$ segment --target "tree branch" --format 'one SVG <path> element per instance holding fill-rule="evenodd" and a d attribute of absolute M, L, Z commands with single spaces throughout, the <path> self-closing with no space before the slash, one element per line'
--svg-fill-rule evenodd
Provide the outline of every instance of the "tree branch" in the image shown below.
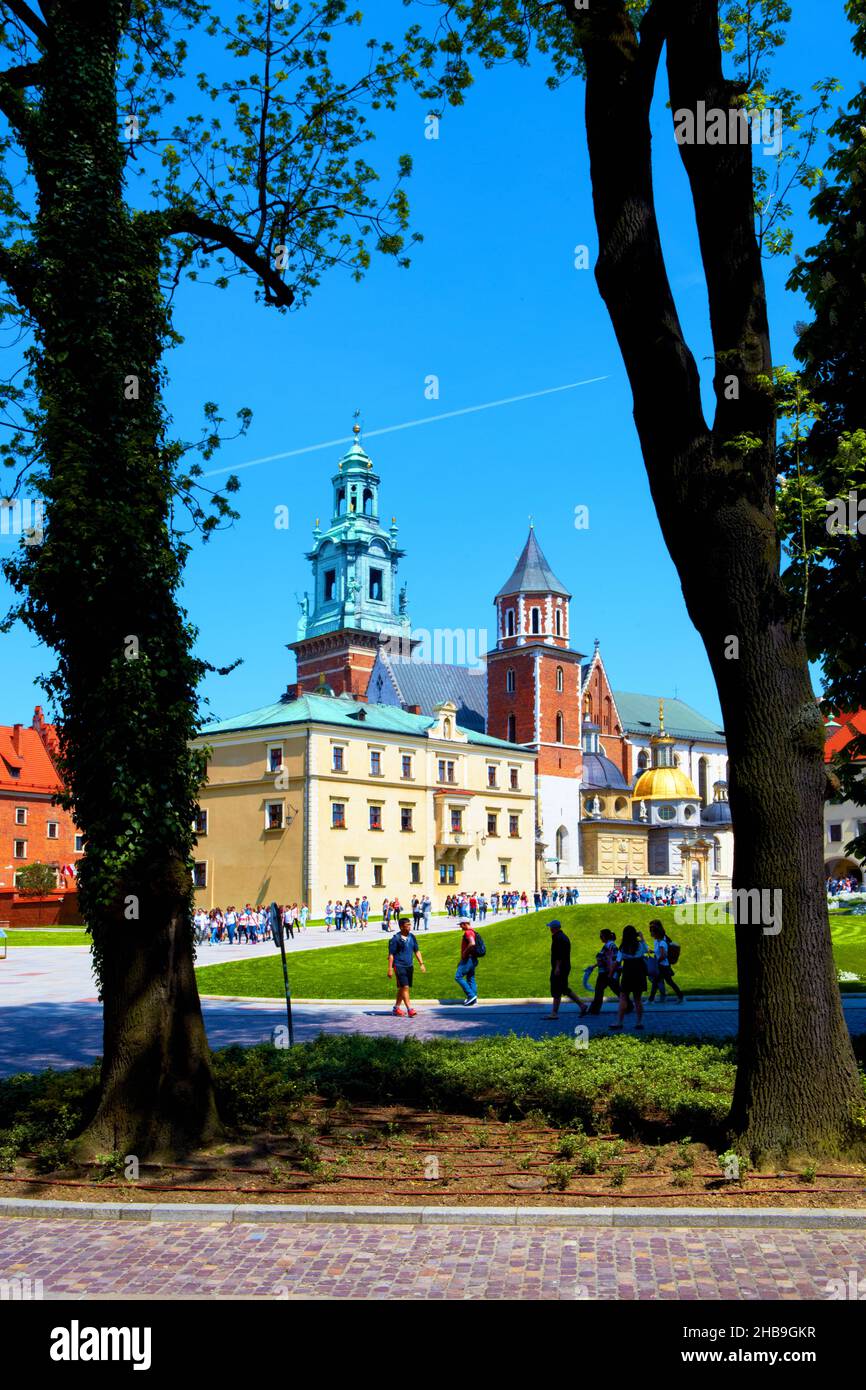
<path fill-rule="evenodd" d="M 5 5 L 18 20 L 25 27 L 38 39 L 40 43 L 45 43 L 48 37 L 48 27 L 39 15 L 23 0 L 4 0 Z"/>
<path fill-rule="evenodd" d="M 190 209 L 178 208 L 159 213 L 145 213 L 144 217 L 158 220 L 164 237 L 186 234 L 197 237 L 203 242 L 225 249 L 260 278 L 265 288 L 267 302 L 282 308 L 290 308 L 295 298 L 293 289 L 285 283 L 280 273 L 259 251 L 255 244 L 225 225 L 198 214 Z"/>
<path fill-rule="evenodd" d="M 715 381 L 717 408 L 713 429 L 719 455 L 730 438 L 750 433 L 768 446 L 745 456 L 747 466 L 762 469 L 762 491 L 773 494 L 774 474 L 771 445 L 774 435 L 774 408 L 770 393 L 757 385 L 757 376 L 770 376 L 772 367 L 765 289 L 755 224 L 751 143 L 742 142 L 743 130 L 732 131 L 731 112 L 743 87 L 724 78 L 719 40 L 718 0 L 696 0 L 687 6 L 667 0 L 667 63 L 672 111 L 697 112 L 698 102 L 704 102 L 706 112 L 723 111 L 730 131 L 725 143 L 683 142 L 678 147 L 690 184 L 708 293 L 711 327 L 716 359 Z M 725 381 L 737 377 L 738 394 L 725 393 Z"/>
<path fill-rule="evenodd" d="M 41 74 L 41 60 L 11 67 L 4 71 L 0 72 L 0 84 L 4 84 L 10 88 L 17 90 L 21 90 L 36 84 Z"/>

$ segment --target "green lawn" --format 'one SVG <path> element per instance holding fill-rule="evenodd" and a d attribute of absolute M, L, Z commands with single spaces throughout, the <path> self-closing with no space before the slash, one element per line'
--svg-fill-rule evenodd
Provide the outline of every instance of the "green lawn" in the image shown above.
<path fill-rule="evenodd" d="M 8 929 L 6 936 L 6 943 L 8 947 L 23 946 L 90 946 L 90 938 L 81 927 L 72 927 L 67 929 L 55 929 L 48 931 L 22 928 Z"/>
<path fill-rule="evenodd" d="M 477 968 L 481 997 L 544 997 L 549 991 L 549 933 L 544 926 L 552 916 L 559 916 L 572 942 L 572 985 L 580 991 L 583 968 L 594 962 L 600 928 L 609 927 L 618 933 L 630 921 L 648 936 L 648 921 L 657 917 L 664 922 L 671 937 L 683 946 L 675 977 L 687 994 L 735 992 L 736 982 L 733 928 L 716 926 L 675 926 L 672 908 L 655 908 L 647 905 L 601 904 L 547 910 L 485 926 L 482 932 L 489 951 Z M 371 941 L 288 956 L 291 991 L 298 998 L 387 998 L 392 988 L 386 977 L 388 937 L 377 927 Z M 207 994 L 281 998 L 283 989 L 280 953 L 269 943 L 258 958 L 202 967 L 197 973 L 200 991 Z M 453 977 L 459 957 L 459 934 L 456 925 L 452 933 L 418 934 L 428 974 L 415 970 L 413 993 L 423 999 L 461 997 Z M 866 916 L 840 918 L 834 920 L 833 935 L 838 969 L 859 975 L 860 983 L 845 983 L 846 990 L 866 989 Z"/>

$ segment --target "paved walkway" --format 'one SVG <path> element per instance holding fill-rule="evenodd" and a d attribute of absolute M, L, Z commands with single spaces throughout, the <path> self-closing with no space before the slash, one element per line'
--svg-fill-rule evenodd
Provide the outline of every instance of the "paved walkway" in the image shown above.
<path fill-rule="evenodd" d="M 862 1234 L 843 1230 L 795 1231 L 673 1227 L 647 1231 L 600 1227 L 582 1230 L 540 1226 L 320 1224 L 270 1225 L 111 1222 L 65 1219 L 0 1219 L 0 1278 L 42 1279 L 44 1298 L 172 1298 L 483 1299 L 829 1300 L 828 1280 L 866 1277 L 866 1242 Z"/>
<path fill-rule="evenodd" d="M 0 1077 L 18 1071 L 88 1064 L 101 1054 L 102 1020 L 87 947 L 14 947 L 0 966 Z M 549 1001 L 483 1001 L 470 1011 L 457 1000 L 432 1004 L 419 1001 L 416 1019 L 395 1019 L 387 1003 L 310 1002 L 295 1005 L 293 1012 L 296 1041 L 312 1040 L 322 1032 L 409 1035 L 425 1039 L 446 1036 L 468 1039 L 510 1032 L 536 1037 L 571 1034 L 581 1021 L 575 1007 L 564 1004 L 559 1021 L 548 1021 Z M 214 1047 L 270 1041 L 273 1028 L 286 1024 L 285 1003 L 276 1000 L 204 997 L 203 1006 L 210 1041 Z M 649 1006 L 645 1010 L 646 1032 L 723 1039 L 737 1034 L 737 1000 L 729 996 Z M 845 1000 L 846 1017 L 853 1033 L 866 1033 L 866 995 L 850 995 Z M 599 1016 L 584 1019 L 590 1037 L 606 1034 L 616 1015 L 612 998 Z M 294 949 L 324 948 L 344 943 L 322 930 L 313 929 Z M 199 947 L 200 963 L 228 958 L 228 947 Z M 254 956 L 274 947 L 234 947 L 234 958 Z M 437 925 L 440 931 L 452 929 L 445 920 Z M 364 939 L 361 934 L 351 934 L 350 940 Z"/>

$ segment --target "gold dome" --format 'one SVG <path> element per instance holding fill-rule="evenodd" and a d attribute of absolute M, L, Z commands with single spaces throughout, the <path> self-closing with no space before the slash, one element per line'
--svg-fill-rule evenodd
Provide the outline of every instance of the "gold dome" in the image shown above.
<path fill-rule="evenodd" d="M 635 786 L 631 796 L 636 800 L 647 799 L 672 798 L 698 799 L 698 795 L 689 777 L 677 767 L 653 767 L 642 773 Z"/>

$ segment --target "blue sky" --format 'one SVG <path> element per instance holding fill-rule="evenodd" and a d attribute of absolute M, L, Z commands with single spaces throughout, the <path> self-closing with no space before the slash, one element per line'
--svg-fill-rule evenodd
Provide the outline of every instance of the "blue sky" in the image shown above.
<path fill-rule="evenodd" d="M 508 69 L 481 75 L 464 108 L 446 114 L 438 141 L 425 140 L 425 108 L 408 98 L 366 154 L 388 175 L 397 152 L 408 151 L 416 163 L 409 186 L 414 225 L 425 234 L 408 271 L 380 260 L 360 286 L 338 271 L 325 280 L 307 308 L 283 317 L 253 302 L 251 283 L 236 281 L 226 291 L 186 284 L 177 295 L 176 324 L 186 341 L 169 356 L 169 404 L 179 436 L 196 435 L 203 401 L 216 400 L 227 417 L 247 405 L 255 418 L 248 438 L 225 447 L 212 465 L 229 471 L 254 459 L 349 435 L 356 408 L 369 431 L 590 378 L 607 378 L 593 385 L 374 437 L 367 444 L 382 479 L 382 513 L 398 519 L 413 627 L 485 629 L 494 638 L 492 598 L 524 544 L 530 513 L 549 563 L 572 591 L 573 645 L 589 653 L 597 636 L 615 688 L 675 695 L 715 718 L 719 707 L 704 649 L 692 627 L 655 518 L 631 415 L 631 398 L 618 350 L 591 271 L 574 269 L 575 246 L 596 247 L 582 116 L 583 87 L 577 82 L 550 94 L 541 62 L 530 72 Z M 226 717 L 275 700 L 292 678 L 298 595 L 310 586 L 306 552 L 314 519 L 328 516 L 332 474 L 342 449 L 335 447 L 241 470 L 240 521 L 189 557 L 183 600 L 200 633 L 199 653 L 216 665 L 244 661 L 230 677 L 210 677 L 203 688 L 213 717 Z M 656 196 L 674 289 L 687 335 L 707 378 L 711 371 L 706 301 L 692 216 L 668 112 L 657 101 Z M 776 71 L 785 85 L 801 89 L 830 72 L 843 80 L 847 102 L 859 77 L 840 0 L 794 0 L 795 19 Z M 0 722 L 29 721 L 50 656 L 21 628 L 1 639 Z M 806 316 L 802 304 L 784 288 L 788 265 L 776 261 L 767 270 L 775 361 L 792 361 L 793 322 Z M 799 251 L 816 239 L 803 202 L 793 223 Z M 383 33 L 396 11 L 381 0 L 368 8 L 371 27 Z M 425 399 L 425 380 L 434 373 L 440 380 L 439 400 Z M 289 507 L 289 530 L 274 528 L 274 508 Z M 589 529 L 575 529 L 575 506 L 589 507 Z"/>

